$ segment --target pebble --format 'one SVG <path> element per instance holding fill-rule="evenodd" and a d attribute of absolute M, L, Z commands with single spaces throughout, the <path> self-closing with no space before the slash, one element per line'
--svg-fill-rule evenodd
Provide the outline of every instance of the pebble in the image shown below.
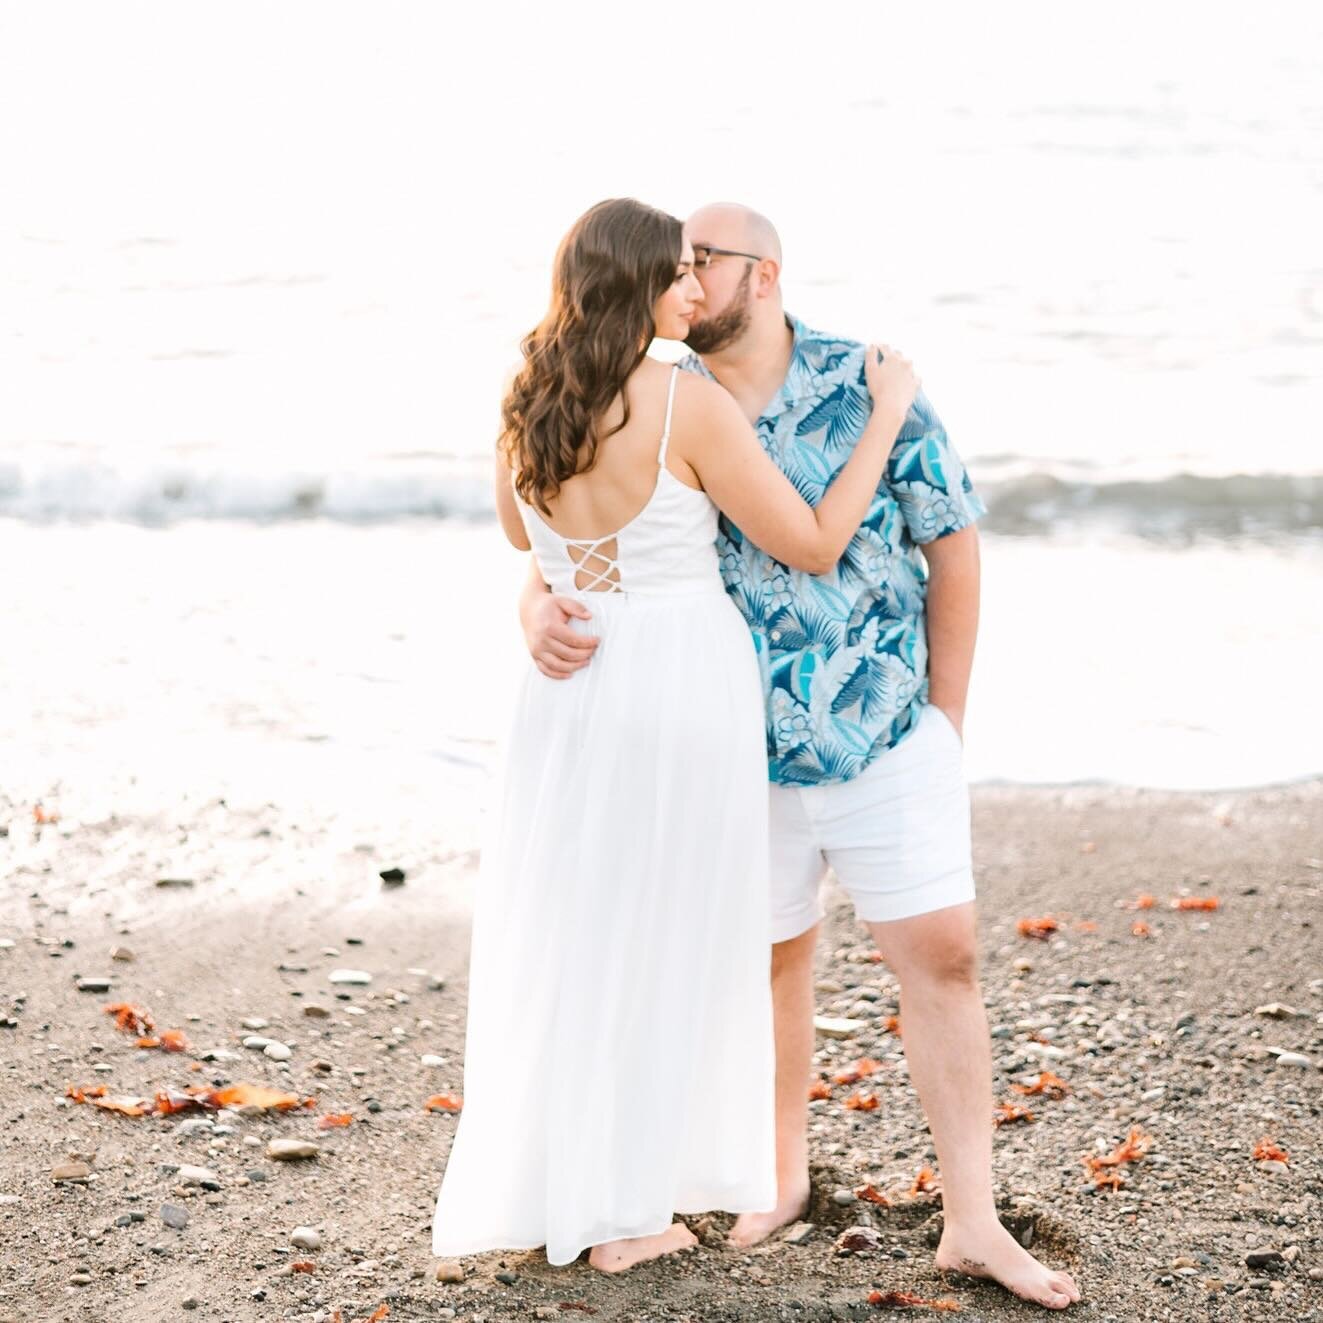
<path fill-rule="evenodd" d="M 77 989 L 82 992 L 105 993 L 110 990 L 113 981 L 108 977 L 81 977 L 77 979 Z"/>
<path fill-rule="evenodd" d="M 52 1180 L 56 1182 L 70 1182 L 87 1183 L 91 1175 L 91 1167 L 86 1163 L 79 1160 L 56 1165 L 51 1172 Z"/>
<path fill-rule="evenodd" d="M 1254 1015 L 1277 1019 L 1295 1018 L 1305 1016 L 1307 1013 L 1281 1003 L 1275 1002 L 1255 1007 Z"/>
<path fill-rule="evenodd" d="M 1250 1268 L 1264 1268 L 1270 1265 L 1283 1262 L 1283 1256 L 1278 1250 L 1258 1250 L 1247 1253 L 1245 1257 L 1246 1266 Z"/>
<path fill-rule="evenodd" d="M 1323 1268 L 1319 1267 L 1311 1267 L 1307 1274 L 1310 1280 L 1317 1281 L 1323 1281 Z"/>
<path fill-rule="evenodd" d="M 398 867 L 390 867 L 379 872 L 379 876 L 384 884 L 388 886 L 398 886 L 403 884 L 406 878 L 406 871 Z"/>
<path fill-rule="evenodd" d="M 552 1306 L 538 1306 L 534 1312 L 535 1319 L 546 1320 L 555 1319 L 561 1317 L 561 1312 Z"/>
<path fill-rule="evenodd" d="M 266 1156 L 274 1160 L 284 1161 L 319 1157 L 320 1149 L 315 1143 L 302 1140 L 282 1138 L 271 1140 L 266 1147 Z"/>
<path fill-rule="evenodd" d="M 320 1233 L 314 1228 L 305 1226 L 295 1227 L 290 1236 L 290 1243 L 296 1248 L 315 1252 L 321 1248 L 322 1240 Z"/>
<path fill-rule="evenodd" d="M 218 1189 L 220 1185 L 219 1177 L 209 1169 L 199 1166 L 186 1164 L 180 1166 L 176 1175 L 180 1182 L 185 1185 L 213 1186 Z"/>
<path fill-rule="evenodd" d="M 815 1016 L 813 1021 L 816 1032 L 821 1036 L 833 1039 L 848 1039 L 860 1030 L 867 1027 L 867 1022 L 862 1020 L 836 1017 Z"/>
<path fill-rule="evenodd" d="M 242 1044 L 246 1049 L 260 1051 L 273 1044 L 278 1041 L 267 1037 L 255 1035 L 249 1035 L 242 1038 Z"/>
<path fill-rule="evenodd" d="M 882 1238 L 876 1230 L 867 1226 L 854 1226 L 846 1230 L 837 1238 L 836 1249 L 838 1253 L 847 1253 L 858 1251 L 876 1250 L 882 1248 Z"/>
<path fill-rule="evenodd" d="M 1257 1169 L 1279 1175 L 1289 1176 L 1291 1172 L 1287 1164 L 1279 1160 L 1273 1159 L 1265 1159 L 1257 1163 Z"/>
<path fill-rule="evenodd" d="M 86 1271 L 78 1271 L 73 1274 L 70 1279 L 71 1284 L 76 1285 L 89 1285 L 93 1280 L 92 1275 Z"/>
<path fill-rule="evenodd" d="M 833 1191 L 832 1198 L 833 1203 L 839 1206 L 848 1206 L 854 1204 L 857 1200 L 853 1190 L 842 1188 Z"/>
<path fill-rule="evenodd" d="M 1278 1066 L 1284 1066 L 1308 1069 L 1311 1065 L 1311 1059 L 1303 1053 L 1284 1051 L 1277 1054 L 1276 1061 Z"/>
<path fill-rule="evenodd" d="M 328 1018 L 330 1014 L 329 1010 L 319 1005 L 313 1004 L 306 1004 L 303 1008 L 303 1013 L 306 1017 L 315 1018 Z"/>
<path fill-rule="evenodd" d="M 254 1031 L 263 1029 L 268 1027 L 269 1022 L 265 1019 L 261 1017 L 246 1017 L 241 1020 L 242 1027 Z"/>
<path fill-rule="evenodd" d="M 801 1221 L 794 1224 L 785 1232 L 783 1239 L 786 1243 L 797 1245 L 807 1242 L 815 1227 L 812 1223 Z"/>
<path fill-rule="evenodd" d="M 199 1299 L 195 1297 L 188 1297 L 181 1303 L 181 1307 L 187 1311 L 191 1311 L 197 1309 L 201 1303 Z"/>
<path fill-rule="evenodd" d="M 350 969 L 340 969 L 329 972 L 328 981 L 335 985 L 343 985 L 366 986 L 372 982 L 373 977 L 369 972 Z"/>
<path fill-rule="evenodd" d="M 427 1067 L 439 1067 L 445 1065 L 445 1059 L 439 1055 L 431 1054 L 424 1054 L 421 1058 L 421 1064 Z"/>
<path fill-rule="evenodd" d="M 273 1060 L 280 1061 L 288 1061 L 292 1056 L 292 1050 L 286 1044 L 275 1042 L 267 1044 L 263 1049 L 263 1055 Z"/>
<path fill-rule="evenodd" d="M 169 1203 L 160 1205 L 160 1218 L 167 1226 L 181 1231 L 187 1226 L 189 1219 L 187 1209 Z"/>
<path fill-rule="evenodd" d="M 183 878 L 176 878 L 166 877 L 156 879 L 156 886 L 161 888 L 180 887 L 192 887 L 194 883 L 193 879 Z"/>
<path fill-rule="evenodd" d="M 13 939 L 5 938 L 0 938 L 0 949 L 12 949 L 16 944 Z"/>
<path fill-rule="evenodd" d="M 0 1194 L 0 1207 L 16 1205 L 20 1202 L 20 1196 L 11 1194 Z"/>
<path fill-rule="evenodd" d="M 443 1283 L 458 1283 L 463 1282 L 465 1275 L 462 1264 L 456 1260 L 443 1260 L 437 1266 L 435 1276 L 437 1281 Z"/>
<path fill-rule="evenodd" d="M 518 1277 L 516 1273 L 509 1271 L 503 1271 L 495 1273 L 495 1280 L 503 1284 L 512 1286 L 517 1283 Z"/>
<path fill-rule="evenodd" d="M 128 948 L 117 946 L 110 950 L 109 954 L 111 959 L 122 962 L 133 962 L 136 958 L 134 952 Z"/>
<path fill-rule="evenodd" d="M 1282 1251 L 1282 1257 L 1284 1261 L 1291 1264 L 1295 1263 L 1299 1256 L 1300 1250 L 1298 1245 L 1291 1245 Z"/>

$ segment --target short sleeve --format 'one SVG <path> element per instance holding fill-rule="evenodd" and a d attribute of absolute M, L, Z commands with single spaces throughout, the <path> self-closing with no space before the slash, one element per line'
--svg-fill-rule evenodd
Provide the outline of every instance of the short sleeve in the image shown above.
<path fill-rule="evenodd" d="M 884 480 L 897 502 L 914 543 L 927 543 L 967 527 L 987 512 L 932 405 L 920 390 L 909 411 L 888 459 Z"/>

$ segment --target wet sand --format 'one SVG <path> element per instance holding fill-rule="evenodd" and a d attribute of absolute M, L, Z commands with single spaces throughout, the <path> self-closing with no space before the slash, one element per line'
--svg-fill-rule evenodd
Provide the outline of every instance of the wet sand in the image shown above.
<path fill-rule="evenodd" d="M 895 1032 L 896 986 L 834 888 L 819 954 L 818 1012 L 860 1021 L 848 1040 L 820 1039 L 816 1073 L 827 1083 L 860 1055 L 883 1063 L 863 1088 L 879 1099 L 874 1111 L 846 1108 L 847 1085 L 811 1106 L 815 1204 L 800 1244 L 777 1240 L 744 1254 L 723 1246 L 727 1218 L 689 1219 L 703 1242 L 695 1253 L 606 1280 L 583 1264 L 552 1271 L 537 1252 L 466 1259 L 462 1283 L 439 1283 L 430 1250 L 430 1211 L 456 1121 L 425 1100 L 461 1092 L 466 944 L 474 858 L 415 820 L 362 840 L 337 827 L 335 815 L 191 799 L 80 821 L 55 795 L 41 802 L 50 824 L 12 787 L 1 798 L 0 975 L 0 1320 L 319 1320 L 364 1318 L 386 1304 L 390 1319 L 584 1317 L 618 1320 L 846 1319 L 880 1313 L 869 1292 L 901 1291 L 958 1302 L 969 1319 L 1004 1320 L 1039 1313 L 988 1286 L 940 1276 L 931 1266 L 941 1195 L 909 1193 L 932 1152 Z M 1323 1093 L 1323 781 L 1267 790 L 1199 795 L 1106 788 L 976 788 L 975 829 L 983 982 L 993 1036 L 995 1098 L 1028 1106 L 1034 1117 L 996 1128 L 995 1165 L 1006 1220 L 1043 1258 L 1076 1274 L 1094 1320 L 1323 1318 L 1323 1162 L 1317 1141 Z M 65 1098 L 66 1087 L 105 1085 L 111 1097 L 244 1082 L 265 1084 L 317 1102 L 288 1112 L 123 1116 Z M 126 1001 L 187 1036 L 190 1051 L 139 1049 L 102 1009 Z M 1098 1192 L 1081 1158 L 1110 1152 L 1137 1125 L 1150 1139 L 1146 1156 L 1120 1166 L 1122 1189 Z M 1064 1099 L 1029 1098 L 1013 1090 L 1046 1066 L 1070 1085 Z M 272 1138 L 311 1140 L 319 1156 L 286 1162 L 266 1156 Z M 836 1241 L 851 1227 L 872 1228 L 876 1247 L 843 1255 Z M 1059 925 L 1045 942 L 1018 934 L 1016 920 L 1050 915 Z M 869 1183 L 892 1198 L 891 1207 L 833 1198 Z M 1285 1167 L 1253 1159 L 1252 1149 L 1267 1137 L 1290 1155 Z M 285 1062 L 241 1044 L 251 1034 L 289 1046 Z M 328 974 L 346 967 L 372 974 L 369 986 L 332 985 Z M 54 1181 L 54 1167 L 85 1160 L 86 1181 Z M 1216 911 L 1171 909 L 1180 896 L 1219 899 Z M 291 1247 L 294 1227 L 318 1232 L 316 1251 Z M 106 975 L 109 992 L 78 991 L 76 978 Z M 1246 1266 L 1253 1250 L 1282 1251 L 1262 1269 Z M 203 1166 L 214 1180 L 192 1185 L 181 1165 Z M 345 1128 L 318 1129 L 319 1116 L 350 1114 Z M 184 1210 L 182 1230 L 163 1222 L 163 1205 Z M 1278 1064 L 1280 1050 L 1304 1053 L 1309 1065 Z M 384 884 L 380 870 L 404 867 L 403 885 Z M 1150 911 L 1124 908 L 1143 892 L 1156 898 Z"/>

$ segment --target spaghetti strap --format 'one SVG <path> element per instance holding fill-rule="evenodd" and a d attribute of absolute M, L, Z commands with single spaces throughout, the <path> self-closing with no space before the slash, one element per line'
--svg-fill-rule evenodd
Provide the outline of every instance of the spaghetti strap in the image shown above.
<path fill-rule="evenodd" d="M 680 369 L 677 365 L 673 367 L 669 383 L 664 428 L 660 444 L 657 463 L 659 467 L 664 467 L 669 441 L 676 381 Z"/>

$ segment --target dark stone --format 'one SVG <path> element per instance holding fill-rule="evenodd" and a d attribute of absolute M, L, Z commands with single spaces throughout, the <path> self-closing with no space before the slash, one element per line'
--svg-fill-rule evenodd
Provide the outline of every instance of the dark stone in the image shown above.
<path fill-rule="evenodd" d="M 379 875 L 384 884 L 392 886 L 402 885 L 407 875 L 403 869 L 396 867 L 391 867 L 380 871 Z"/>
<path fill-rule="evenodd" d="M 518 1278 L 516 1273 L 508 1271 L 503 1271 L 495 1274 L 496 1281 L 512 1286 L 517 1282 Z"/>
<path fill-rule="evenodd" d="M 1282 1254 L 1276 1250 L 1260 1250 L 1247 1253 L 1245 1257 L 1246 1266 L 1255 1269 L 1260 1269 L 1285 1263 Z"/>

